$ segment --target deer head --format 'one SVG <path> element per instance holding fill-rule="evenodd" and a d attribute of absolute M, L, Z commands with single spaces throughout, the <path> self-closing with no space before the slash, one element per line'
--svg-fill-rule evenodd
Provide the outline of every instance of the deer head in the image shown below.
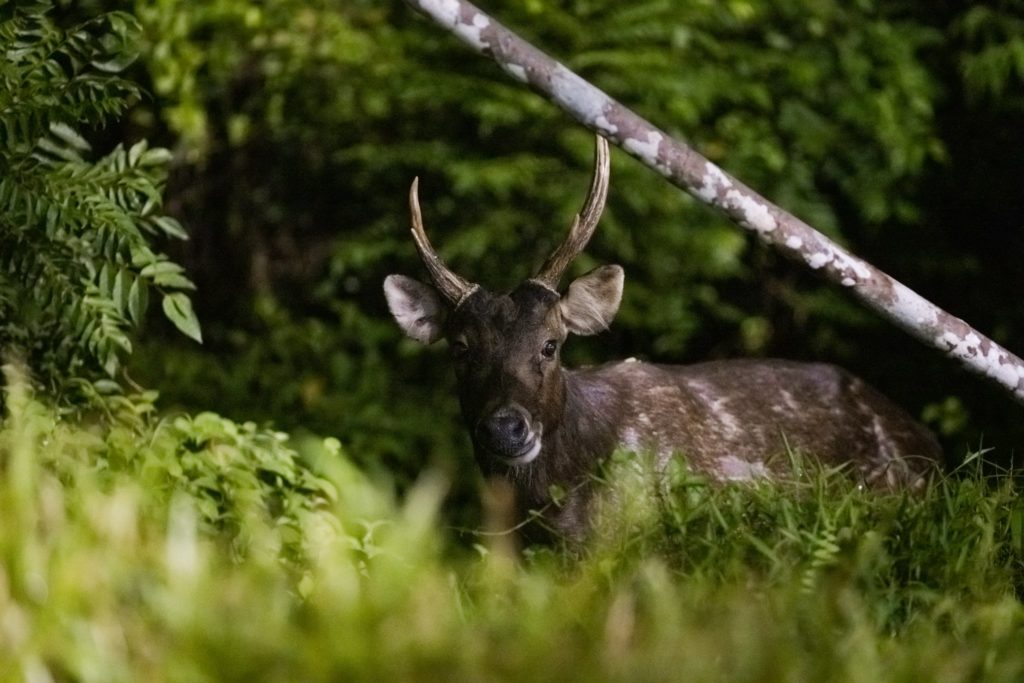
<path fill-rule="evenodd" d="M 460 402 L 479 462 L 487 472 L 497 464 L 512 466 L 528 464 L 542 453 L 545 436 L 558 428 L 565 407 L 565 385 L 559 352 L 569 333 L 592 336 L 608 327 L 619 307 L 623 286 L 623 269 L 617 265 L 602 266 L 573 281 L 563 295 L 558 286 L 571 261 L 583 250 L 595 230 L 606 202 L 609 176 L 608 142 L 597 136 L 593 180 L 581 211 L 575 216 L 567 238 L 544 263 L 537 274 L 507 293 L 492 293 L 452 272 L 437 255 L 425 233 L 419 204 L 417 179 L 412 182 L 409 198 L 413 239 L 433 284 L 426 284 L 402 275 L 389 275 L 383 285 L 390 311 L 406 335 L 425 344 L 446 338 L 455 368 Z"/>

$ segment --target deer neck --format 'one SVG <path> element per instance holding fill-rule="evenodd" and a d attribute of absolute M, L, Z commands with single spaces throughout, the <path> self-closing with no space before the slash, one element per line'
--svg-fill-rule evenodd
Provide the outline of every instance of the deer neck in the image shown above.
<path fill-rule="evenodd" d="M 513 485 L 522 504 L 535 508 L 552 504 L 554 490 L 564 495 L 589 489 L 590 478 L 599 463 L 613 451 L 617 443 L 616 418 L 623 406 L 622 394 L 614 384 L 590 373 L 581 374 L 567 369 L 561 373 L 561 414 L 546 427 L 543 448 L 539 457 L 527 466 L 509 469 L 506 475 Z"/>

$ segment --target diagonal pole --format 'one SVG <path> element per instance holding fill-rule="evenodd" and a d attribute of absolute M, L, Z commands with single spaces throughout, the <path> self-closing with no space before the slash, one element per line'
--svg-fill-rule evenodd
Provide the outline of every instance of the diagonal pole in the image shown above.
<path fill-rule="evenodd" d="M 465 0 L 406 0 L 409 5 L 444 27 L 477 52 L 493 59 L 504 71 L 546 97 L 584 125 L 613 142 L 672 183 L 707 204 L 722 210 L 734 221 L 783 254 L 806 265 L 842 287 L 849 289 L 864 303 L 918 339 L 958 360 L 968 369 L 1000 384 L 1019 402 L 1024 403 L 1024 361 L 956 317 L 939 308 L 887 274 L 855 256 L 801 220 L 759 195 L 684 143 L 674 139 L 526 41 Z"/>

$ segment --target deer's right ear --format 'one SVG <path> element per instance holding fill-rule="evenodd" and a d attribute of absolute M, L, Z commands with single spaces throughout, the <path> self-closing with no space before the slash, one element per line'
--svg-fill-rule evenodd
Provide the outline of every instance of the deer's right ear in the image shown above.
<path fill-rule="evenodd" d="M 425 344 L 430 344 L 442 336 L 444 320 L 447 314 L 447 307 L 433 287 L 402 275 L 394 274 L 388 276 L 384 282 L 384 291 L 390 311 L 398 324 L 408 337 Z"/>

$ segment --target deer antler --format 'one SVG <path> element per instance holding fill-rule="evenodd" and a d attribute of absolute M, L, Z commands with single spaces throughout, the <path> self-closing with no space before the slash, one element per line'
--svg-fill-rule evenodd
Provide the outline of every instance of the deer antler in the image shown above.
<path fill-rule="evenodd" d="M 592 182 L 587 197 L 581 210 L 574 218 L 568 235 L 565 240 L 544 263 L 534 280 L 553 290 L 557 290 L 558 284 L 572 260 L 583 250 L 593 234 L 599 221 L 604 208 L 609 183 L 610 169 L 608 143 L 602 136 L 596 136 L 595 157 Z"/>
<path fill-rule="evenodd" d="M 434 285 L 443 296 L 456 307 L 470 294 L 475 290 L 477 286 L 448 269 L 433 248 L 424 230 L 418 196 L 418 177 L 413 180 L 410 190 L 409 199 L 412 226 L 411 231 L 419 253 L 424 264 L 427 268 Z"/>

